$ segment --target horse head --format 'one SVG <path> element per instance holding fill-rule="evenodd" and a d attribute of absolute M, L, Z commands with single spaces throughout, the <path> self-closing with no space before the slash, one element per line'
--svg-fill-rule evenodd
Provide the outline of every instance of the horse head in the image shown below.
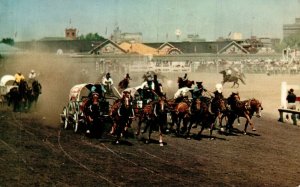
<path fill-rule="evenodd" d="M 183 81 L 182 77 L 178 77 L 177 82 L 179 84 L 181 84 Z"/>
<path fill-rule="evenodd" d="M 99 103 L 99 94 L 97 93 L 93 93 L 92 96 L 92 104 L 94 105 L 98 105 Z"/>
<path fill-rule="evenodd" d="M 253 99 L 250 100 L 250 104 L 251 110 L 252 110 L 256 113 L 256 117 L 258 117 L 258 118 L 262 116 L 261 111 L 263 110 L 262 103 L 258 100 L 253 98 Z"/>
<path fill-rule="evenodd" d="M 186 83 L 186 87 L 191 88 L 193 84 L 194 86 L 195 82 L 196 81 L 193 81 L 187 80 Z"/>
<path fill-rule="evenodd" d="M 215 114 L 215 111 L 219 112 L 221 111 L 225 111 L 227 108 L 225 99 L 221 98 L 217 99 L 212 101 L 212 110 L 215 110 L 213 111 Z"/>

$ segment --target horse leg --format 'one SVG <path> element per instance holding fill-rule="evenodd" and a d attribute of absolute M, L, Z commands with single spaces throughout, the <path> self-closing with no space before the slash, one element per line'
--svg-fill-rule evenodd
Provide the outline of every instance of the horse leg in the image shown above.
<path fill-rule="evenodd" d="M 117 128 L 116 122 L 114 122 L 111 129 L 110 134 L 114 135 L 116 131 L 116 126 Z"/>
<path fill-rule="evenodd" d="M 237 116 L 238 125 L 241 125 L 240 120 L 239 116 L 238 118 Z"/>
<path fill-rule="evenodd" d="M 188 114 L 186 114 L 183 119 L 183 121 L 182 134 L 183 134 L 187 132 L 188 124 L 189 119 L 187 118 L 190 118 L 186 115 Z"/>
<path fill-rule="evenodd" d="M 137 128 L 136 136 L 137 135 L 141 134 L 140 133 L 140 132 L 142 121 L 141 117 L 139 117 Z"/>
<path fill-rule="evenodd" d="M 214 122 L 212 122 L 210 126 L 210 140 L 214 140 L 214 137 L 213 139 L 212 134 L 214 126 Z"/>
<path fill-rule="evenodd" d="M 201 129 L 200 131 L 199 131 L 197 136 L 201 139 L 201 135 L 205 127 L 203 123 L 202 122 Z"/>
<path fill-rule="evenodd" d="M 226 114 L 221 114 L 220 112 L 219 121 L 219 126 L 221 131 L 223 132 L 224 131 L 224 127 L 225 126 L 226 129 L 226 123 L 227 125 L 228 118 Z M 225 124 L 223 127 L 223 119 L 225 122 Z"/>
<path fill-rule="evenodd" d="M 178 118 L 178 116 L 175 112 L 171 112 L 171 119 L 170 132 L 173 132 L 174 130 L 174 126 L 175 124 L 177 128 Z"/>
<path fill-rule="evenodd" d="M 163 143 L 162 135 L 163 127 L 162 123 L 160 123 L 159 128 L 159 140 L 160 146 L 164 146 Z"/>
<path fill-rule="evenodd" d="M 247 132 L 248 122 L 249 124 L 248 120 L 246 120 L 244 130 L 244 134 L 245 136 L 247 134 L 246 130 Z"/>
<path fill-rule="evenodd" d="M 145 127 L 143 131 L 141 132 L 143 133 L 147 132 L 147 131 L 149 127 L 149 132 L 151 127 L 151 123 L 150 119 L 146 119 L 144 120 L 143 120 L 145 124 Z M 152 128 L 151 130 L 153 130 Z"/>
<path fill-rule="evenodd" d="M 176 131 L 177 135 L 180 135 L 180 129 L 182 118 L 183 117 L 179 117 L 177 122 L 176 125 Z"/>
<path fill-rule="evenodd" d="M 119 125 L 117 125 L 116 130 L 116 135 L 115 144 L 119 144 L 121 142 L 119 142 L 121 137 L 122 129 L 121 125 L 122 126 L 119 122 Z"/>
<path fill-rule="evenodd" d="M 150 143 L 152 130 L 153 130 L 153 123 L 149 120 L 147 120 L 146 127 L 149 127 L 148 139 L 146 139 L 146 144 Z"/>
<path fill-rule="evenodd" d="M 226 132 L 228 132 L 230 134 L 233 128 L 233 124 L 236 118 L 236 115 L 234 114 L 229 114 L 228 119 L 226 125 Z"/>
<path fill-rule="evenodd" d="M 251 116 L 247 115 L 245 115 L 247 120 L 245 124 L 244 133 L 245 134 L 246 134 L 247 126 L 248 128 L 248 123 L 249 123 L 252 129 L 252 131 L 256 131 L 256 130 L 253 123 L 251 121 Z"/>
<path fill-rule="evenodd" d="M 219 118 L 219 126 L 221 131 L 223 131 L 224 130 L 223 125 L 223 118 L 225 120 L 225 124 L 227 124 L 227 120 L 228 121 L 226 116 L 223 114 L 224 115 L 220 115 Z"/>
<path fill-rule="evenodd" d="M 186 136 L 189 141 L 190 138 L 190 131 L 194 122 L 194 121 L 193 117 L 191 117 L 189 125 L 188 124 L 187 135 Z"/>

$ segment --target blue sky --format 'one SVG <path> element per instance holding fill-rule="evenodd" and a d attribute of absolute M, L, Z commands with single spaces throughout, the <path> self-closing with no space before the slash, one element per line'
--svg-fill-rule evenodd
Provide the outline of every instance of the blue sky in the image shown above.
<path fill-rule="evenodd" d="M 116 25 L 124 32 L 143 32 L 143 41 L 147 42 L 166 41 L 176 41 L 175 29 L 180 29 L 182 33 L 181 38 L 186 38 L 186 34 L 192 34 L 196 33 L 207 40 L 214 40 L 220 36 L 227 37 L 230 32 L 241 32 L 244 38 L 248 37 L 252 34 L 261 37 L 275 37 L 282 38 L 282 25 L 287 24 L 294 23 L 296 17 L 300 17 L 300 0 L 0 0 L 0 38 L 13 37 L 17 41 L 39 39 L 43 37 L 64 37 L 64 29 L 71 26 L 77 28 L 80 34 L 97 33 L 105 37 L 109 37 Z"/>

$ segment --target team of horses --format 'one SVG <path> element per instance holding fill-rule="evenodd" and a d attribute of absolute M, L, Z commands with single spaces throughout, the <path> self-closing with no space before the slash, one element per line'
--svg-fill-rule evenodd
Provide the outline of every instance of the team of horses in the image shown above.
<path fill-rule="evenodd" d="M 8 104 L 8 106 L 12 105 L 13 107 L 13 111 L 16 112 L 29 111 L 32 107 L 36 107 L 37 102 L 40 94 L 41 94 L 42 87 L 38 80 L 33 80 L 30 84 L 25 80 L 22 79 L 17 85 L 17 87 L 13 87 L 5 96 L 7 100 Z"/>
<path fill-rule="evenodd" d="M 123 97 L 115 101 L 110 110 L 110 115 L 112 118 L 114 124 L 111 133 L 115 134 L 116 138 L 115 143 L 119 143 L 122 136 L 131 126 L 132 120 L 137 120 L 137 136 L 147 133 L 147 137 L 144 142 L 149 143 L 151 140 L 151 135 L 154 130 L 159 132 L 159 145 L 163 147 L 163 133 L 175 133 L 175 135 L 189 139 L 191 138 L 191 129 L 200 126 L 200 130 L 196 136 L 200 138 L 202 133 L 205 128 L 209 128 L 209 139 L 215 139 L 212 135 L 213 131 L 219 127 L 219 130 L 225 129 L 223 133 L 229 134 L 233 132 L 233 125 L 236 119 L 245 118 L 246 121 L 243 133 L 247 135 L 247 128 L 249 124 L 254 132 L 256 130 L 253 123 L 252 118 L 255 113 L 257 117 L 260 117 L 263 109 L 262 104 L 260 101 L 254 98 L 246 100 L 240 100 L 239 93 L 233 93 L 227 98 L 208 97 L 204 96 L 199 98 L 191 99 L 187 97 L 182 97 L 180 100 L 176 99 L 167 99 L 166 94 L 159 94 L 155 93 L 155 90 L 151 90 L 157 97 L 157 99 L 146 103 L 133 97 L 130 92 L 123 92 Z M 178 77 L 178 82 L 179 88 L 190 87 L 194 84 L 194 81 L 187 80 L 185 81 Z M 168 123 L 168 115 L 170 118 L 171 123 Z"/>

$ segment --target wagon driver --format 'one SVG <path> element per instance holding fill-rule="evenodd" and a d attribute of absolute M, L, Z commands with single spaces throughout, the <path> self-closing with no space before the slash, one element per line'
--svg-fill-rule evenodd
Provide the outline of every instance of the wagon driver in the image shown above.
<path fill-rule="evenodd" d="M 102 78 L 102 84 L 107 88 L 111 89 L 112 84 L 113 86 L 113 81 L 110 75 L 110 73 L 107 73 L 105 77 Z M 110 91 L 112 90 L 108 90 L 106 91 Z"/>

